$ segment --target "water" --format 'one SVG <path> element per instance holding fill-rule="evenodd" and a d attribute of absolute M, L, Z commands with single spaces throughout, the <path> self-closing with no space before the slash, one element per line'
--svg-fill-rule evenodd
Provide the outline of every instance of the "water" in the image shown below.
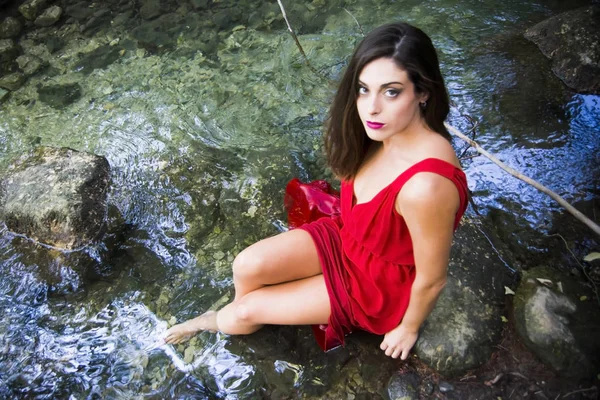
<path fill-rule="evenodd" d="M 183 346 L 163 346 L 159 339 L 169 323 L 181 321 L 230 298 L 232 260 L 242 247 L 285 228 L 281 194 L 289 178 L 313 179 L 329 177 L 320 155 L 321 128 L 337 78 L 361 33 L 349 11 L 366 31 L 389 20 L 404 19 L 427 31 L 437 45 L 454 106 L 450 122 L 466 132 L 471 126 L 465 114 L 478 121 L 475 140 L 509 165 L 538 180 L 573 203 L 590 203 L 599 193 L 600 104 L 598 96 L 573 94 L 549 71 L 549 62 L 521 34 L 527 27 L 566 8 L 562 2 L 335 1 L 290 3 L 288 14 L 313 65 L 322 76 L 315 76 L 305 65 L 285 27 L 275 4 L 214 2 L 212 10 L 193 12 L 185 1 L 171 4 L 162 26 L 164 47 L 138 44 L 133 38 L 141 21 L 134 13 L 127 25 L 105 24 L 83 34 L 76 28 L 61 27 L 66 45 L 52 55 L 52 68 L 32 78 L 3 105 L 0 114 L 0 167 L 38 144 L 70 147 L 106 156 L 112 168 L 112 187 L 109 199 L 113 224 L 126 226 L 112 231 L 110 238 L 82 258 L 95 260 L 96 280 L 87 283 L 77 271 L 78 258 L 51 253 L 1 231 L 0 281 L 0 396 L 11 398 L 252 398 L 270 395 L 319 397 L 325 393 L 346 393 L 343 373 L 316 352 L 307 329 L 268 329 L 247 339 L 204 333 Z M 526 243 L 522 232 L 546 233 L 559 209 L 550 199 L 507 174 L 486 159 L 467 151 L 463 161 L 478 210 L 485 216 L 510 215 L 514 224 L 507 233 Z M 80 100 L 58 111 L 36 100 L 36 85 L 45 82 L 79 82 L 83 94 Z M 100 70 L 82 67 L 82 55 L 108 43 L 120 50 L 118 59 Z M 24 46 L 37 46 L 40 40 L 32 35 Z M 50 265 L 52 279 L 41 273 Z"/>

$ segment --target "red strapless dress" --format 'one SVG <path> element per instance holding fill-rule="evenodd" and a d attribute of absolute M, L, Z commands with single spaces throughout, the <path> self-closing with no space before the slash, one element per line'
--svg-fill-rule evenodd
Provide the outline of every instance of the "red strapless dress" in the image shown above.
<path fill-rule="evenodd" d="M 331 315 L 327 326 L 312 326 L 318 344 L 326 351 L 343 344 L 345 335 L 357 328 L 379 335 L 387 333 L 400 323 L 408 306 L 411 288 L 415 275 L 414 259 L 411 237 L 403 217 L 396 212 L 394 205 L 396 197 L 402 187 L 411 177 L 420 172 L 432 172 L 451 180 L 457 187 L 460 199 L 460 206 L 455 219 L 455 230 L 468 204 L 468 190 L 466 177 L 462 170 L 449 163 L 439 159 L 430 158 L 421 161 L 406 170 L 367 203 L 355 204 L 353 181 L 341 182 L 341 200 L 325 181 L 316 181 L 306 185 L 295 179 L 287 185 L 285 202 L 291 227 L 306 230 L 313 239 L 318 252 L 331 304 Z"/>

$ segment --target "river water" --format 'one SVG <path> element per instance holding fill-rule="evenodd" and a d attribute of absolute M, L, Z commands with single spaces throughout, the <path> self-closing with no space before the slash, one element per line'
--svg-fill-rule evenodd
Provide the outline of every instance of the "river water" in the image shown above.
<path fill-rule="evenodd" d="M 3 169 L 17 156 L 39 144 L 70 147 L 106 156 L 112 168 L 112 187 L 109 198 L 112 229 L 106 241 L 82 255 L 65 255 L 42 250 L 2 229 L 0 257 L 0 398 L 252 398 L 278 393 L 283 397 L 320 396 L 338 384 L 321 366 L 302 362 L 276 348 L 282 341 L 280 331 L 263 332 L 256 341 L 205 332 L 183 346 L 163 346 L 160 339 L 167 326 L 227 301 L 231 293 L 230 263 L 242 247 L 286 228 L 281 198 L 286 182 L 295 176 L 305 179 L 331 178 L 321 158 L 321 129 L 336 82 L 361 33 L 387 21 L 404 20 L 420 27 L 430 35 L 438 49 L 453 106 L 450 123 L 466 132 L 476 120 L 475 140 L 506 163 L 551 188 L 571 202 L 592 207 L 599 192 L 600 97 L 570 92 L 550 71 L 551 63 L 522 36 L 526 28 L 567 8 L 561 1 L 331 1 L 316 0 L 291 3 L 287 12 L 318 75 L 307 68 L 285 26 L 276 3 L 221 1 L 210 2 L 207 10 L 194 11 L 186 1 L 163 4 L 161 36 L 141 45 L 144 25 L 137 12 L 123 13 L 122 24 L 108 23 L 82 33 L 76 23 L 58 23 L 63 46 L 52 55 L 52 66 L 31 79 L 0 108 L 0 165 Z M 543 236 L 553 229 L 558 207 L 548 198 L 457 142 L 478 212 L 505 237 L 519 245 L 524 257 L 531 248 L 530 235 Z M 37 100 L 36 85 L 47 83 L 80 83 L 82 95 L 77 102 L 57 110 Z M 106 45 L 120 50 L 118 59 L 92 70 L 82 55 Z M 75 269 L 81 258 L 94 261 L 94 279 L 88 279 Z M 311 344 L 309 331 L 303 329 L 296 339 Z M 588 243 L 591 233 L 582 228 L 579 243 Z M 50 265 L 53 278 L 44 278 L 39 271 Z M 32 34 L 27 39 L 38 44 L 42 39 Z"/>

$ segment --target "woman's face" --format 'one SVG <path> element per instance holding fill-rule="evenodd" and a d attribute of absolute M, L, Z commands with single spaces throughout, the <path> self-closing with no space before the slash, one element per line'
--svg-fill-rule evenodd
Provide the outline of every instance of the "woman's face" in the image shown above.
<path fill-rule="evenodd" d="M 375 141 L 383 141 L 414 127 L 421 126 L 421 116 L 419 103 L 427 100 L 427 95 L 415 93 L 414 85 L 410 80 L 406 71 L 398 67 L 391 58 L 379 58 L 366 65 L 362 70 L 359 76 L 359 87 L 356 104 L 359 115 L 369 138 Z"/>

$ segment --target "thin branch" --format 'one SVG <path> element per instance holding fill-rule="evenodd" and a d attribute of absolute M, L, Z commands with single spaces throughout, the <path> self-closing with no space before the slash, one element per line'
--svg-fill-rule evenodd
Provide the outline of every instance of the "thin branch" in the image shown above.
<path fill-rule="evenodd" d="M 304 58 L 307 65 L 317 76 L 321 76 L 316 70 L 310 63 L 308 58 L 302 46 L 299 41 L 295 32 L 291 26 L 287 17 L 286 12 L 281 0 L 277 0 L 283 16 L 288 28 L 300 52 Z"/>
<path fill-rule="evenodd" d="M 571 205 L 556 193 L 534 180 L 524 175 L 503 163 L 493 155 L 482 148 L 474 141 L 463 134 L 455 128 L 448 124 L 445 124 L 449 132 L 471 145 L 477 151 L 486 157 L 510 174 L 523 181 L 533 186 L 549 196 L 557 202 L 579 220 L 585 224 L 597 234 L 600 235 L 600 226 L 595 223 Z"/>
<path fill-rule="evenodd" d="M 596 386 L 592 386 L 592 387 L 586 389 L 582 389 L 574 391 L 571 392 L 564 395 L 563 398 L 565 398 L 569 396 L 574 394 L 597 390 L 597 388 Z"/>
<path fill-rule="evenodd" d="M 345 11 L 353 18 L 357 25 L 363 37 L 365 36 L 365 34 L 360 24 L 357 19 L 356 19 L 352 13 L 345 8 L 343 8 L 344 10 Z"/>
<path fill-rule="evenodd" d="M 579 261 L 575 255 L 571 250 L 566 240 L 562 235 L 558 234 L 553 234 L 549 236 L 556 236 L 562 239 L 567 249 L 580 267 L 583 273 L 591 284 L 592 284 L 594 293 L 595 293 L 596 298 L 599 305 L 600 307 L 600 298 L 598 294 L 598 291 L 597 286 L 594 280 L 590 277 L 585 268 Z"/>

